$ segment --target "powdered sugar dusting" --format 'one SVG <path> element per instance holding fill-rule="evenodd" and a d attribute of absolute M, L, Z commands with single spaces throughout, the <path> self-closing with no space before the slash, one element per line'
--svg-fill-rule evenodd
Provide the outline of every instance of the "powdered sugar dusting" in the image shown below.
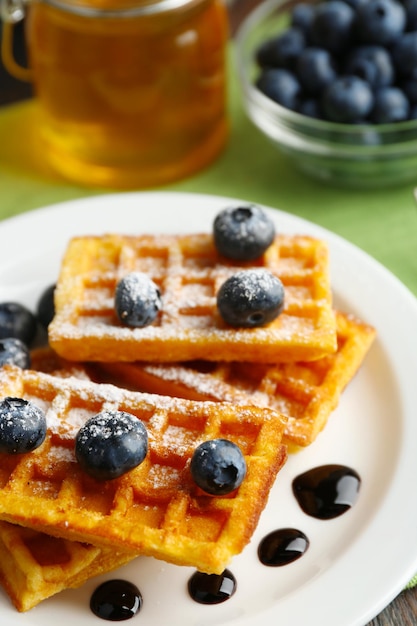
<path fill-rule="evenodd" d="M 150 469 L 148 475 L 148 479 L 151 484 L 153 489 L 160 489 L 165 488 L 173 484 L 178 484 L 181 477 L 181 473 L 178 469 L 171 466 L 166 466 L 159 464 L 154 464 Z"/>
<path fill-rule="evenodd" d="M 202 358 L 210 360 L 233 360 L 237 347 L 241 354 L 247 352 L 247 360 L 263 360 L 267 362 L 317 357 L 334 349 L 336 336 L 331 303 L 327 248 L 323 242 L 308 237 L 279 235 L 262 258 L 259 268 L 281 279 L 288 293 L 284 310 L 276 321 L 261 328 L 233 329 L 224 324 L 216 307 L 216 294 L 221 285 L 230 275 L 247 268 L 245 263 L 226 260 L 215 251 L 212 235 L 140 236 L 134 237 L 110 235 L 94 238 L 79 238 L 75 244 L 81 252 L 91 254 L 85 276 L 73 276 L 71 265 L 65 265 L 57 288 L 60 295 L 55 317 L 49 328 L 50 343 L 60 355 L 73 360 L 138 360 L 178 361 Z M 110 306 L 117 278 L 140 267 L 161 289 L 163 306 L 154 322 L 143 328 L 127 328 L 118 322 Z M 253 296 L 254 284 L 248 284 L 248 297 Z M 72 278 L 77 278 L 77 289 L 71 289 Z M 164 350 L 169 343 L 170 351 Z"/>
<path fill-rule="evenodd" d="M 230 402 L 235 402 L 240 399 L 243 403 L 247 401 L 247 394 L 239 394 L 238 388 L 231 390 L 229 385 L 223 383 L 215 374 L 211 375 L 206 374 L 190 367 L 185 367 L 178 365 L 160 365 L 146 365 L 144 367 L 145 371 L 161 380 L 175 383 L 175 385 L 182 385 L 192 391 L 200 395 L 205 399 L 222 400 Z"/>

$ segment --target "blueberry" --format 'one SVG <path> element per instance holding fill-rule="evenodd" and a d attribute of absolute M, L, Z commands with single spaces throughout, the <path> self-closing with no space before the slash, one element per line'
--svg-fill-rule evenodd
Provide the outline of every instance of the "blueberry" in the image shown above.
<path fill-rule="evenodd" d="M 255 205 L 228 207 L 217 215 L 213 224 L 213 235 L 215 245 L 219 253 L 228 258 L 246 261 L 254 260 L 260 257 L 273 242 L 275 235 L 275 225 L 263 209 Z"/>
<path fill-rule="evenodd" d="M 21 398 L 11 397 L 5 397 L 0 402 L 0 453 L 18 454 L 30 452 L 40 446 L 45 439 L 47 430 L 46 420 L 44 412 L 38 407 L 30 402 Z"/>
<path fill-rule="evenodd" d="M 316 46 L 327 49 L 334 53 L 340 53 L 351 43 L 355 12 L 344 0 L 330 0 L 327 2 L 319 3 L 316 7 L 315 14 L 311 26 L 311 42 Z"/>
<path fill-rule="evenodd" d="M 369 84 L 360 78 L 355 76 L 343 76 L 331 83 L 323 92 L 322 105 L 324 114 L 327 119 L 334 122 L 345 123 L 353 123 L 365 119 L 371 111 L 373 106 L 374 98 L 372 90 Z"/>
<path fill-rule="evenodd" d="M 102 411 L 88 420 L 81 428 L 76 435 L 75 450 L 76 457 L 83 470 L 97 480 L 108 480 L 117 478 L 141 464 L 146 457 L 148 446 L 148 437 L 145 425 L 136 417 L 123 411 Z"/>
<path fill-rule="evenodd" d="M 246 463 L 243 455 L 239 447 L 229 440 L 220 438 L 207 441 L 199 445 L 195 450 L 191 460 L 190 469 L 192 477 L 196 484 L 205 492 L 212 495 L 226 495 L 240 486 L 246 475 Z"/>
<path fill-rule="evenodd" d="M 294 74 L 288 70 L 276 68 L 266 68 L 261 74 L 257 80 L 256 85 L 259 90 L 267 96 L 279 104 L 289 109 L 294 110 L 297 108 L 298 100 L 301 94 L 301 86 L 298 80 Z"/>
<path fill-rule="evenodd" d="M 329 51 L 321 48 L 313 47 L 308 47 L 303 50 L 298 58 L 296 66 L 296 74 L 302 86 L 306 92 L 312 95 L 318 95 L 324 87 L 333 81 L 337 76 L 337 70 L 334 58 Z"/>
<path fill-rule="evenodd" d="M 394 81 L 395 75 L 395 70 L 391 55 L 385 47 L 374 45 L 364 45 L 353 49 L 348 56 L 344 69 L 346 74 L 358 76 L 370 84 L 372 88 L 377 88 L 391 85 Z"/>
<path fill-rule="evenodd" d="M 37 317 L 42 326 L 47 329 L 54 316 L 55 313 L 54 296 L 56 284 L 52 284 L 46 288 L 39 298 L 37 305 Z"/>
<path fill-rule="evenodd" d="M 238 271 L 230 277 L 221 285 L 217 295 L 217 305 L 220 313 L 225 322 L 231 326 L 248 328 L 262 326 L 274 320 L 281 312 L 284 306 L 284 288 L 281 281 L 268 270 L 261 268 Z"/>
<path fill-rule="evenodd" d="M 396 87 L 385 87 L 378 90 L 375 94 L 375 102 L 371 117 L 372 121 L 378 124 L 385 123 L 389 123 L 403 121 L 409 118 L 410 110 L 410 104 L 406 96 L 402 90 Z"/>
<path fill-rule="evenodd" d="M 406 31 L 413 31 L 417 30 L 417 0 L 403 0 L 402 3 L 406 11 Z"/>
<path fill-rule="evenodd" d="M 405 33 L 397 43 L 392 47 L 392 55 L 395 66 L 399 74 L 405 76 L 410 75 L 417 66 L 417 31 L 412 31 L 414 32 Z"/>
<path fill-rule="evenodd" d="M 360 4 L 361 4 L 368 1 L 369 0 L 343 0 L 356 11 Z"/>
<path fill-rule="evenodd" d="M 380 134 L 377 129 L 375 129 L 371 126 L 367 126 L 356 134 L 356 138 L 359 143 L 366 146 L 377 146 L 382 144 L 383 140 Z"/>
<path fill-rule="evenodd" d="M 312 97 L 310 98 L 306 98 L 301 100 L 297 111 L 301 114 L 313 118 L 318 119 L 322 119 L 322 115 L 320 103 L 318 99 Z"/>
<path fill-rule="evenodd" d="M 131 272 L 123 277 L 117 284 L 115 294 L 115 310 L 121 322 L 130 327 L 143 327 L 151 324 L 156 318 L 158 313 L 162 307 L 162 303 L 160 291 L 154 282 L 145 274 L 141 272 Z"/>
<path fill-rule="evenodd" d="M 401 82 L 400 86 L 403 91 L 412 105 L 417 104 L 417 66 L 414 71 L 406 78 Z"/>
<path fill-rule="evenodd" d="M 313 18 L 315 10 L 313 4 L 309 4 L 304 2 L 300 2 L 293 7 L 291 14 L 291 26 L 300 29 L 307 37 L 309 32 Z"/>
<path fill-rule="evenodd" d="M 404 31 L 406 24 L 406 12 L 402 4 L 394 0 L 368 0 L 368 2 L 362 3 L 358 8 L 356 13 L 355 32 L 358 40 L 364 43 L 388 45 L 398 40 Z"/>
<path fill-rule="evenodd" d="M 37 322 L 36 318 L 30 310 L 20 303 L 14 302 L 4 302 L 0 304 L 0 338 L 5 338 L 14 337 L 19 339 L 27 345 L 30 345 L 34 338 L 37 330 Z"/>
<path fill-rule="evenodd" d="M 291 27 L 278 35 L 268 40 L 261 45 L 257 52 L 256 56 L 258 64 L 262 67 L 269 67 L 286 68 L 291 69 L 295 60 L 305 45 L 305 38 L 303 33 L 299 28 Z"/>
<path fill-rule="evenodd" d="M 15 365 L 23 369 L 29 368 L 31 363 L 30 352 L 27 346 L 19 339 L 12 337 L 0 339 L 0 367 L 6 364 L 10 364 Z"/>

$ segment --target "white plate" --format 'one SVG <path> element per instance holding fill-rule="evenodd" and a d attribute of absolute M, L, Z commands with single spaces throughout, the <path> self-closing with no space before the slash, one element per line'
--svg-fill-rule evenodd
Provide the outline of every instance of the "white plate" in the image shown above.
<path fill-rule="evenodd" d="M 220 605 L 204 606 L 193 602 L 187 595 L 186 583 L 193 570 L 173 566 L 148 558 L 141 558 L 118 571 L 85 584 L 80 590 L 65 591 L 25 614 L 16 614 L 5 595 L 0 597 L 0 620 L 3 625 L 48 626 L 98 625 L 100 621 L 89 611 L 89 597 L 99 581 L 117 576 L 136 582 L 145 599 L 142 611 L 130 622 L 146 626 L 251 626 L 279 624 L 286 626 L 363 626 L 386 606 L 417 571 L 417 500 L 415 496 L 417 423 L 417 302 L 408 290 L 382 266 L 349 243 L 320 227 L 277 210 L 271 210 L 277 229 L 286 232 L 308 233 L 328 240 L 331 254 L 332 281 L 337 307 L 354 313 L 377 328 L 378 338 L 359 373 L 347 389 L 338 408 L 324 431 L 312 446 L 289 459 L 279 476 L 252 541 L 230 566 L 238 581 L 237 591 L 232 598 Z M 220 209 L 232 203 L 231 199 L 189 194 L 157 193 L 129 193 L 88 198 L 56 205 L 0 222 L 0 300 L 14 299 L 33 307 L 43 289 L 55 281 L 61 256 L 69 237 L 76 234 L 115 232 L 189 232 L 210 230 L 213 218 Z M 362 483 L 359 500 L 349 512 L 335 520 L 321 521 L 306 516 L 297 505 L 291 491 L 291 480 L 301 472 L 324 463 L 340 463 L 350 466 L 360 474 Z M 285 567 L 269 568 L 258 563 L 256 550 L 260 540 L 268 531 L 289 526 L 303 530 L 310 540 L 310 548 L 301 559 Z"/>

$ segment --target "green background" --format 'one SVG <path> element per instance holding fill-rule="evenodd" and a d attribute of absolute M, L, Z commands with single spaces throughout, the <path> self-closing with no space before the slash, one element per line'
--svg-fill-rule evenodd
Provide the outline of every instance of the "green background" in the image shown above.
<path fill-rule="evenodd" d="M 227 148 L 214 164 L 191 178 L 157 189 L 202 193 L 233 197 L 265 204 L 303 217 L 336 232 L 369 253 L 394 273 L 417 296 L 417 206 L 412 183 L 398 187 L 363 191 L 331 187 L 315 181 L 298 172 L 252 124 L 247 118 L 242 108 L 234 74 L 233 56 L 229 68 L 230 78 L 229 103 L 231 122 L 231 135 Z M 36 103 L 31 100 L 0 108 L 0 218 L 6 218 L 16 214 L 62 201 L 113 191 L 81 187 L 62 180 L 46 169 L 40 154 L 31 149 L 33 125 L 35 121 Z"/>

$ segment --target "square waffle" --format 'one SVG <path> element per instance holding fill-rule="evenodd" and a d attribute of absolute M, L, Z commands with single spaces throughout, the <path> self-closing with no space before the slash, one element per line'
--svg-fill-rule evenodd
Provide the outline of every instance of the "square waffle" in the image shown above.
<path fill-rule="evenodd" d="M 111 385 L 102 385 L 74 378 L 56 377 L 45 373 L 5 366 L 0 372 L 0 397 L 11 396 L 25 398 L 40 406 L 46 413 L 48 428 L 46 441 L 32 453 L 18 455 L 2 454 L 0 461 L 0 519 L 32 528 L 51 535 L 156 557 L 176 564 L 188 565 L 209 573 L 221 573 L 234 555 L 240 552 L 249 541 L 268 498 L 269 491 L 286 458 L 286 449 L 281 443 L 286 420 L 282 415 L 267 408 L 236 406 L 229 403 L 196 402 L 128 391 Z M 74 439 L 79 428 L 90 417 L 103 409 L 127 411 L 142 419 L 148 429 L 149 451 L 143 464 L 119 478 L 100 482 L 83 473 L 74 456 Z M 227 497 L 207 496 L 196 487 L 189 472 L 189 463 L 195 447 L 203 441 L 219 437 L 230 439 L 240 447 L 246 460 L 247 474 L 241 486 Z"/>
<path fill-rule="evenodd" d="M 41 602 L 64 589 L 78 587 L 90 578 L 115 569 L 132 560 L 133 555 L 110 548 L 98 547 L 83 543 L 58 538 L 17 525 L 0 521 L 0 582 L 8 594 L 16 608 L 21 612 L 27 611 Z"/>
<path fill-rule="evenodd" d="M 284 435 L 284 443 L 291 447 L 307 446 L 313 442 L 327 422 L 329 416 L 338 403 L 341 394 L 360 366 L 375 337 L 375 329 L 352 316 L 336 312 L 338 349 L 335 353 L 312 362 L 280 363 L 273 365 L 234 362 L 220 363 L 197 362 L 177 364 L 111 363 L 95 364 L 95 377 L 135 389 L 196 400 L 225 401 L 242 404 L 252 404 L 267 406 L 287 415 L 288 419 Z"/>
<path fill-rule="evenodd" d="M 224 323 L 217 312 L 216 293 L 225 280 L 236 271 L 255 264 L 235 263 L 218 255 L 211 235 L 163 235 L 82 237 L 71 239 L 63 260 L 55 294 L 55 316 L 49 327 L 49 343 L 59 354 L 72 361 L 133 361 L 140 360 L 168 362 L 196 359 L 232 361 L 275 362 L 316 359 L 336 349 L 335 321 L 331 305 L 328 250 L 325 242 L 306 236 L 279 236 L 255 265 L 267 268 L 282 280 L 285 290 L 285 307 L 279 317 L 265 327 L 235 330 Z M 130 271 L 145 272 L 157 285 L 161 291 L 163 306 L 156 322 L 144 328 L 123 327 L 118 321 L 114 309 L 114 295 L 117 282 Z"/>

